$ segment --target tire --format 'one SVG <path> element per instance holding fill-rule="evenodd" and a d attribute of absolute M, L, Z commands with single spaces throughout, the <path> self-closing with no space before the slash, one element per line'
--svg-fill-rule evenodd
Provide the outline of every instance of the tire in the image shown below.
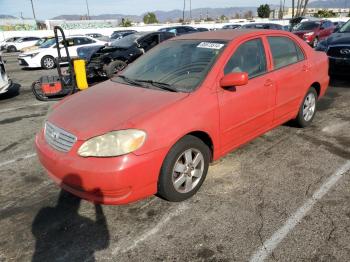
<path fill-rule="evenodd" d="M 116 60 L 109 63 L 106 67 L 105 72 L 106 70 L 106 75 L 108 78 L 112 78 L 113 77 L 119 72 L 123 70 L 127 65 L 126 63 L 120 60 Z"/>
<path fill-rule="evenodd" d="M 16 52 L 17 50 L 18 49 L 14 46 L 12 45 L 8 47 L 7 50 L 9 52 Z"/>
<path fill-rule="evenodd" d="M 203 183 L 207 174 L 210 160 L 211 158 L 211 153 L 209 148 L 203 141 L 196 137 L 188 135 L 177 142 L 168 153 L 162 165 L 158 183 L 158 196 L 166 200 L 173 202 L 178 202 L 183 201 L 193 196 L 199 189 Z"/>
<path fill-rule="evenodd" d="M 318 95 L 314 87 L 311 87 L 305 96 L 299 110 L 297 118 L 295 120 L 297 125 L 302 128 L 309 126 L 313 120 L 316 114 L 317 108 L 317 103 Z"/>
<path fill-rule="evenodd" d="M 55 68 L 56 65 L 54 57 L 50 56 L 44 56 L 41 60 L 41 66 L 42 68 L 47 70 Z"/>

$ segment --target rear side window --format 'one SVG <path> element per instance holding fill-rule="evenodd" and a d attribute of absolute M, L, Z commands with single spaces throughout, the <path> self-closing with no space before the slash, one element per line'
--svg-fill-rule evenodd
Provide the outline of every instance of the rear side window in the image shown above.
<path fill-rule="evenodd" d="M 267 72 L 266 56 L 263 44 L 261 39 L 255 39 L 246 42 L 240 45 L 228 62 L 225 67 L 224 71 L 225 75 L 230 73 L 237 72 L 244 72 L 248 73 L 249 78 L 252 78 L 258 76 Z"/>
<path fill-rule="evenodd" d="M 298 62 L 305 59 L 303 52 L 299 46 L 292 40 L 286 37 L 268 37 L 268 40 L 272 54 L 273 57 L 274 69 L 278 69 Z"/>

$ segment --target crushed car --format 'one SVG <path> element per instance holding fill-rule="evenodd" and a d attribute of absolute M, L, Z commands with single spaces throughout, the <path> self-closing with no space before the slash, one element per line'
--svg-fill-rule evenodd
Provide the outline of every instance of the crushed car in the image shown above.
<path fill-rule="evenodd" d="M 77 51 L 79 57 L 85 59 L 87 62 L 87 75 L 90 79 L 97 76 L 111 78 L 117 73 L 125 68 L 130 63 L 160 43 L 175 36 L 173 33 L 165 32 L 137 32 L 129 35 L 119 40 L 115 41 L 109 46 L 80 47 Z"/>
<path fill-rule="evenodd" d="M 184 35 L 164 42 L 142 56 L 115 77 L 85 91 L 73 95 L 54 107 L 35 139 L 37 154 L 48 175 L 62 188 L 82 198 L 96 203 L 113 204 L 126 204 L 155 194 L 169 201 L 183 201 L 193 196 L 200 188 L 206 177 L 210 163 L 219 159 L 235 149 L 276 127 L 293 119 L 299 127 L 308 127 L 316 115 L 318 101 L 325 93 L 329 83 L 327 54 L 315 51 L 302 40 L 289 32 L 272 30 L 220 30 L 218 31 Z"/>

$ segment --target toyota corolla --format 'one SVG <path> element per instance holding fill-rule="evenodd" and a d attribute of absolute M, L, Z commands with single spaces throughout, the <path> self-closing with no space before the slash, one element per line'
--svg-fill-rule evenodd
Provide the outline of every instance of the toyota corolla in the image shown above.
<path fill-rule="evenodd" d="M 274 128 L 292 119 L 301 127 L 306 127 L 313 121 L 317 108 L 317 102 L 324 94 L 329 83 L 328 68 L 328 59 L 325 53 L 315 51 L 295 35 L 287 32 L 267 30 L 242 30 L 230 31 L 224 30 L 184 35 L 165 42 L 151 50 L 114 78 L 87 90 L 68 97 L 55 106 L 45 122 L 45 126 L 36 137 L 36 146 L 39 159 L 49 175 L 64 189 L 84 199 L 105 204 L 124 204 L 156 194 L 169 201 L 182 201 L 194 195 L 205 180 L 210 162 L 217 160 L 236 148 Z M 82 183 L 76 184 L 72 177 L 80 176 Z"/>

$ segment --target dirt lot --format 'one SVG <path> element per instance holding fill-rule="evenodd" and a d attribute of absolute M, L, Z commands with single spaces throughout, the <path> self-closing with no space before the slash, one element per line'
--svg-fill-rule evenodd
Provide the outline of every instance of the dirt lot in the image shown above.
<path fill-rule="evenodd" d="M 170 203 L 154 197 L 125 206 L 96 206 L 86 201 L 82 201 L 63 193 L 46 175 L 37 160 L 33 146 L 34 135 L 41 127 L 50 104 L 36 101 L 30 91 L 30 84 L 40 76 L 53 72 L 38 70 L 21 70 L 17 65 L 16 56 L 6 56 L 8 70 L 15 82 L 19 93 L 0 97 L 0 261 L 138 261 L 262 261 L 266 256 L 266 261 L 350 261 L 350 81 L 342 79 L 333 80 L 327 95 L 319 102 L 319 111 L 312 126 L 303 130 L 287 125 L 281 126 L 230 154 L 210 168 L 206 182 L 196 196 L 184 203 Z"/>

